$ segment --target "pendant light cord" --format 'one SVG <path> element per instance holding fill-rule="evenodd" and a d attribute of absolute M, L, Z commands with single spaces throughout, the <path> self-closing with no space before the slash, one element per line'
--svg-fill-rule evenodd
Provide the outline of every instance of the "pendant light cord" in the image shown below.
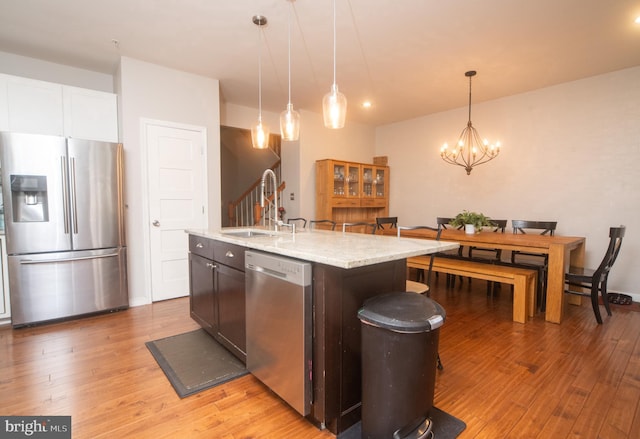
<path fill-rule="evenodd" d="M 261 63 L 262 41 L 262 27 L 259 27 L 259 80 L 259 122 L 262 122 L 261 115 Z"/>
<path fill-rule="evenodd" d="M 333 83 L 335 89 L 336 81 L 336 0 L 333 0 L 333 53 L 334 57 L 333 76 Z"/>
<path fill-rule="evenodd" d="M 291 105 L 291 13 L 292 5 L 290 5 L 288 12 L 288 104 Z"/>

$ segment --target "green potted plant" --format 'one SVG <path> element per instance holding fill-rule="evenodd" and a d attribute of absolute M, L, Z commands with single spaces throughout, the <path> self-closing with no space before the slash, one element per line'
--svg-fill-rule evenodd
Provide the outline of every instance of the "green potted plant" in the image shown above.
<path fill-rule="evenodd" d="M 465 210 L 454 217 L 449 224 L 455 227 L 465 227 L 465 233 L 472 234 L 481 231 L 483 226 L 495 226 L 488 217 L 481 213 L 471 212 Z"/>

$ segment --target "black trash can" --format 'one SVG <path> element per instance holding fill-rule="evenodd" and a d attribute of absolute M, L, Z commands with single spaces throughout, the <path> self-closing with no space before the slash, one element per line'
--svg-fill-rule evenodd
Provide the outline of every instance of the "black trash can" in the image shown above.
<path fill-rule="evenodd" d="M 439 330 L 445 319 L 445 310 L 436 302 L 420 294 L 409 292 L 395 292 L 377 296 L 366 301 L 358 313 L 361 324 L 362 356 L 362 420 L 361 427 L 363 439 L 391 439 L 424 437 L 424 431 L 431 428 L 429 414 L 433 405 L 435 378 L 438 355 Z"/>

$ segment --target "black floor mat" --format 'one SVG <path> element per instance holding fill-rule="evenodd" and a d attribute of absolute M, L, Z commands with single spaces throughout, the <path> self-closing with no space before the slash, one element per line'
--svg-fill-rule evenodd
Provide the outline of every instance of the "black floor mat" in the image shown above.
<path fill-rule="evenodd" d="M 247 374 L 248 372 L 240 361 L 201 328 L 190 332 L 145 343 L 179 396 L 183 398 L 190 395 Z"/>

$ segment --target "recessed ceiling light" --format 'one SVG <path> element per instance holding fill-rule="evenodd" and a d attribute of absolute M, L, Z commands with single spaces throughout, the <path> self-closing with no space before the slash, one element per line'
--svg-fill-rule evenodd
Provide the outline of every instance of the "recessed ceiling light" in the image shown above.
<path fill-rule="evenodd" d="M 372 107 L 372 105 L 371 101 L 365 101 L 362 103 L 362 107 L 367 109 Z"/>
<path fill-rule="evenodd" d="M 635 20 L 636 25 L 637 24 L 640 24 L 640 16 L 638 16 Z"/>

